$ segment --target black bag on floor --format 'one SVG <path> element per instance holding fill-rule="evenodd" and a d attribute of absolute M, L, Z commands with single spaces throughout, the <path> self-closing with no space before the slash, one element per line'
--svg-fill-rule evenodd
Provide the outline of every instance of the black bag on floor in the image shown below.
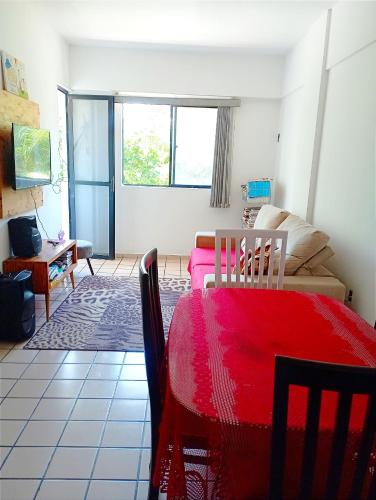
<path fill-rule="evenodd" d="M 32 290 L 31 275 L 31 271 L 24 270 L 16 272 L 0 274 L 0 338 L 6 340 L 13 340 L 15 341 L 29 338 L 35 333 L 35 296 Z"/>

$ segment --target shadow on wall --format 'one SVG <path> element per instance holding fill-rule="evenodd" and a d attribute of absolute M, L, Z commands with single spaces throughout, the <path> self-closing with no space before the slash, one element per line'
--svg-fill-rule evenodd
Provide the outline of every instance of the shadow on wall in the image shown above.
<path fill-rule="evenodd" d="M 278 207 L 281 208 L 287 209 L 287 207 L 283 206 L 284 201 L 285 197 L 285 188 L 282 184 L 277 181 L 274 181 L 274 200 L 273 204 Z"/>
<path fill-rule="evenodd" d="M 0 220 L 0 252 L 1 270 L 2 272 L 2 262 L 10 256 L 10 245 L 9 241 L 8 224 L 8 220 L 10 219 L 4 219 Z"/>

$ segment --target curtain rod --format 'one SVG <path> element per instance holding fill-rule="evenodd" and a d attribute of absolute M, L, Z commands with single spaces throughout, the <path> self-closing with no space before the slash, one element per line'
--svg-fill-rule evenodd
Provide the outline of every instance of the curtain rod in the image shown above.
<path fill-rule="evenodd" d="M 236 98 L 206 97 L 167 97 L 159 96 L 161 97 L 129 96 L 115 96 L 115 102 L 120 103 L 134 103 L 145 104 L 168 105 L 192 107 L 240 107 L 240 99 Z"/>
<path fill-rule="evenodd" d="M 129 103 L 152 104 L 169 105 L 193 107 L 240 107 L 240 98 L 234 97 L 210 96 L 183 95 L 163 94 L 150 94 L 130 92 L 131 93 L 123 93 L 110 91 L 76 90 L 72 90 L 68 93 L 74 95 L 113 96 L 116 103 Z"/>

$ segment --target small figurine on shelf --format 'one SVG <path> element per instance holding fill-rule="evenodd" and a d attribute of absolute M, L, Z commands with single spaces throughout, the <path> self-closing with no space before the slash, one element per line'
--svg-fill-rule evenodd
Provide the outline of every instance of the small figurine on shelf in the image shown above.
<path fill-rule="evenodd" d="M 242 184 L 241 187 L 241 191 L 242 201 L 246 201 L 247 199 L 247 192 L 248 194 L 247 184 Z"/>
<path fill-rule="evenodd" d="M 63 243 L 65 242 L 64 235 L 65 237 L 65 232 L 61 229 L 58 233 L 58 237 L 59 243 Z"/>

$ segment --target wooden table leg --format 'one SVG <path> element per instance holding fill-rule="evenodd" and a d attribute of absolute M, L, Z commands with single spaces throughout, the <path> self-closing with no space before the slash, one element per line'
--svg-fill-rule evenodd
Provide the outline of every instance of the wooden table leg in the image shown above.
<path fill-rule="evenodd" d="M 45 300 L 46 316 L 46 321 L 49 321 L 49 315 L 50 297 L 49 293 L 46 293 L 45 296 Z"/>
<path fill-rule="evenodd" d="M 73 290 L 75 288 L 74 275 L 73 270 L 70 274 L 70 278 Z"/>

